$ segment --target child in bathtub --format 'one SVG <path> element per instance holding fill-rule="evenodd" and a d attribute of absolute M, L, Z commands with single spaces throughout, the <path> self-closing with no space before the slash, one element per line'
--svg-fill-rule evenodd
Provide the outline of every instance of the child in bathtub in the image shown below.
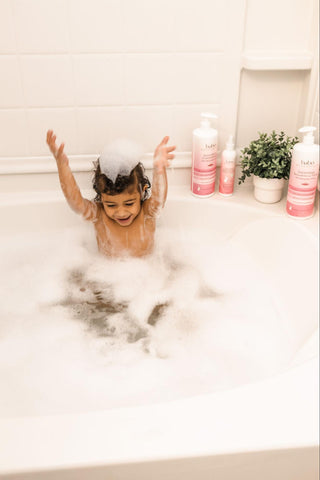
<path fill-rule="evenodd" d="M 130 159 L 119 168 L 113 163 L 122 161 L 118 154 L 111 153 L 108 159 L 108 152 L 98 159 L 95 168 L 93 183 L 93 187 L 97 195 L 94 201 L 83 198 L 69 166 L 68 158 L 64 151 L 64 144 L 57 146 L 56 137 L 51 129 L 47 133 L 47 143 L 56 160 L 61 187 L 69 206 L 77 213 L 82 215 L 84 219 L 91 221 L 94 225 L 98 247 L 100 252 L 108 256 L 120 256 L 127 254 L 134 256 L 142 256 L 150 253 L 153 249 L 156 220 L 160 210 L 164 207 L 167 194 L 167 181 L 166 168 L 174 157 L 175 146 L 168 146 L 169 136 L 164 137 L 160 144 L 155 148 L 153 165 L 154 165 L 152 192 L 150 196 L 150 182 L 144 174 L 144 168 L 137 158 Z"/>

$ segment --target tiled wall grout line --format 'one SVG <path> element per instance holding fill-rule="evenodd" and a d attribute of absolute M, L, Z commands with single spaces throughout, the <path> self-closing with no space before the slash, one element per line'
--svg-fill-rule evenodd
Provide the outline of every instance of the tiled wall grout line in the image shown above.
<path fill-rule="evenodd" d="M 26 128 L 26 145 L 27 155 L 31 153 L 30 143 L 29 130 L 29 126 L 28 109 L 26 95 L 25 88 L 23 80 L 22 57 L 19 46 L 18 41 L 17 35 L 16 14 L 15 7 L 16 9 L 15 0 L 11 4 L 11 9 L 13 18 L 14 26 L 14 32 L 16 52 L 15 56 L 17 59 L 20 76 L 20 80 L 19 78 L 22 93 L 23 105 L 18 109 L 23 110 Z"/>
<path fill-rule="evenodd" d="M 78 108 L 76 102 L 75 94 L 76 90 L 75 79 L 75 74 L 74 57 L 72 53 L 70 32 L 68 27 L 66 29 L 67 47 L 71 66 L 72 74 L 73 96 L 73 114 L 75 125 L 75 132 L 76 140 L 75 140 L 78 146 L 79 132 Z M 69 4 L 65 1 L 64 6 L 65 10 L 64 11 L 67 21 L 67 25 L 70 25 Z"/>

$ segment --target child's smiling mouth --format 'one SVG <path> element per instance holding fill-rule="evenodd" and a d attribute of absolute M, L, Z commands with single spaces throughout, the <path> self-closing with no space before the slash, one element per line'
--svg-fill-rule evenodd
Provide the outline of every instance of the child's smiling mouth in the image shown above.
<path fill-rule="evenodd" d="M 114 219 L 121 225 L 125 225 L 124 226 L 129 224 L 130 222 L 131 224 L 132 215 L 127 216 L 129 217 L 122 218 L 118 218 Z"/>

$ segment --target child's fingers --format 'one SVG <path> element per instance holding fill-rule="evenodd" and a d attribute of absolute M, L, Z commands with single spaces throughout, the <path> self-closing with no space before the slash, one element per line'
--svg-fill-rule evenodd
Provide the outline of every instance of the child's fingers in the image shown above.
<path fill-rule="evenodd" d="M 63 142 L 58 149 L 56 155 L 58 157 L 62 155 L 63 153 L 65 144 Z"/>
<path fill-rule="evenodd" d="M 166 147 L 168 148 L 166 149 L 168 153 L 174 151 L 176 148 L 176 146 L 168 146 L 170 147 Z"/>
<path fill-rule="evenodd" d="M 49 131 L 47 135 L 47 139 L 48 143 L 51 143 L 55 141 L 56 140 L 56 136 L 53 131 Z"/>
<path fill-rule="evenodd" d="M 47 143 L 50 144 L 51 144 L 55 142 L 57 137 L 56 136 L 52 130 L 49 130 L 47 133 Z"/>
<path fill-rule="evenodd" d="M 51 131 L 52 132 L 48 132 L 47 137 L 47 142 L 50 147 L 51 147 L 52 143 L 52 138 L 53 132 Z"/>
<path fill-rule="evenodd" d="M 169 141 L 169 136 L 165 136 L 160 143 L 160 145 L 164 145 L 168 143 L 167 142 Z"/>
<path fill-rule="evenodd" d="M 48 132 L 47 139 L 47 143 L 52 153 L 55 155 L 57 149 L 56 146 L 55 141 L 55 137 L 53 136 L 53 132 Z"/>
<path fill-rule="evenodd" d="M 47 141 L 50 146 L 52 146 L 53 142 L 54 144 L 53 138 L 53 134 L 51 134 L 50 136 L 49 134 Z"/>

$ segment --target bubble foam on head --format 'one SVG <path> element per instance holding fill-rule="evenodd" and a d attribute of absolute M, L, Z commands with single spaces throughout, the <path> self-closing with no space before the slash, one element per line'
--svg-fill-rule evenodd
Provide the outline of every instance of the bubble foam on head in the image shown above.
<path fill-rule="evenodd" d="M 99 159 L 101 173 L 105 174 L 114 184 L 118 175 L 129 176 L 132 171 L 140 161 L 143 154 L 142 148 L 134 142 L 127 139 L 121 138 L 114 141 L 104 149 Z"/>

